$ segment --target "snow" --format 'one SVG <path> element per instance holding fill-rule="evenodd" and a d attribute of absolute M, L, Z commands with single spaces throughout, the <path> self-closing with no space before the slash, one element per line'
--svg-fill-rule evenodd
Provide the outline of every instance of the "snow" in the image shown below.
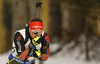
<path fill-rule="evenodd" d="M 72 43 L 63 47 L 63 49 L 58 53 L 53 56 L 49 57 L 49 59 L 43 63 L 46 64 L 100 64 L 100 61 L 90 60 L 91 61 L 86 61 L 85 58 L 85 54 L 82 54 L 79 58 L 78 60 L 77 58 L 79 55 L 80 54 L 79 51 L 80 48 L 76 48 L 73 52 L 69 52 L 67 49 L 68 47 L 73 45 L 73 40 Z M 52 50 L 53 48 L 51 47 L 53 47 L 57 49 L 56 45 L 57 46 L 60 46 L 57 44 L 51 44 L 50 47 L 51 45 L 50 49 Z M 54 46 L 55 46 L 56 47 L 54 47 Z M 54 50 L 53 49 L 53 51 L 54 51 Z"/>
<path fill-rule="evenodd" d="M 53 44 L 50 44 L 50 52 L 54 52 L 56 50 L 61 46 L 56 43 Z"/>
<path fill-rule="evenodd" d="M 50 56 L 48 60 L 43 62 L 45 64 L 100 64 L 100 61 L 97 61 L 93 59 L 89 60 L 91 61 L 86 61 L 85 58 L 85 52 L 81 53 L 80 52 L 80 51 L 84 51 L 85 49 L 86 48 L 82 45 L 86 44 L 84 43 L 86 40 L 84 36 L 85 35 L 81 35 L 79 38 L 79 39 L 81 42 L 81 44 L 75 48 L 73 48 L 75 49 L 71 51 L 67 50 L 72 46 L 74 45 L 74 41 L 71 41 L 71 43 L 64 46 L 60 52 L 55 54 L 56 55 Z M 8 61 L 8 57 L 11 51 L 8 52 L 2 55 L 0 55 L 0 62 L 3 62 L 1 63 L 0 64 L 6 64 Z M 60 46 L 60 44 L 54 43 L 52 44 L 50 44 L 50 52 L 53 52 L 57 50 Z M 39 60 L 37 60 L 36 64 L 39 64 Z M 90 55 L 92 54 L 91 52 Z"/>
<path fill-rule="evenodd" d="M 87 62 L 84 60 L 85 61 L 81 60 L 77 60 L 72 57 L 73 56 L 69 56 L 65 55 L 67 56 L 57 57 L 50 57 L 49 60 L 46 61 L 45 64 L 100 64 L 100 61 L 99 63 L 97 62 L 92 62 L 94 61 L 88 62 Z"/>
<path fill-rule="evenodd" d="M 94 60 L 90 61 L 85 61 L 85 59 L 81 59 L 80 61 L 80 59 L 76 59 L 75 56 L 77 56 L 77 53 L 74 55 L 67 53 L 65 51 L 67 47 L 66 45 L 62 50 L 62 51 L 53 56 L 50 56 L 48 60 L 43 62 L 45 63 L 43 64 L 100 64 L 100 62 L 92 61 Z M 2 64 L 6 64 L 7 60 L 8 62 L 8 57 L 11 51 L 8 52 L 2 55 L 0 55 L 0 62 L 3 62 L 2 63 Z M 50 46 L 52 50 L 53 48 L 52 47 L 57 48 L 55 49 L 59 48 L 56 46 L 60 46 L 56 44 L 51 44 L 52 45 Z M 38 60 L 36 64 L 39 64 Z M 54 47 L 54 46 L 55 46 L 56 47 Z M 54 51 L 54 50 L 53 49 L 53 51 Z M 77 52 L 77 51 L 76 50 L 76 52 Z M 1 63 L 0 63 L 0 64 L 1 64 Z"/>
<path fill-rule="evenodd" d="M 6 64 L 8 61 L 8 57 L 11 51 L 8 52 L 4 54 L 0 55 L 0 62 L 3 62 L 1 63 L 0 64 Z"/>

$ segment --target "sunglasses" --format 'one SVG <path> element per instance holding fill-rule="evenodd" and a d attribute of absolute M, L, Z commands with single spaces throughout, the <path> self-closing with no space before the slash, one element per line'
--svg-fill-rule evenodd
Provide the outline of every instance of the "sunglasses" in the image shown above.
<path fill-rule="evenodd" d="M 34 34 L 41 34 L 45 31 L 43 30 L 39 32 L 35 31 L 30 28 Z"/>
<path fill-rule="evenodd" d="M 39 32 L 32 30 L 33 33 L 38 34 L 42 34 L 43 32 L 43 30 Z"/>

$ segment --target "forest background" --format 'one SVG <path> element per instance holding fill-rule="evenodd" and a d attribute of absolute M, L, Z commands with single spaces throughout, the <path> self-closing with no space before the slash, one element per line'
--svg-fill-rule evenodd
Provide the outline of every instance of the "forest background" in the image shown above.
<path fill-rule="evenodd" d="M 81 49 L 81 45 L 85 47 L 84 51 L 83 49 L 79 50 L 80 51 L 80 55 L 83 54 L 85 54 L 85 59 L 87 60 L 91 60 L 91 58 L 98 60 L 100 60 L 100 0 L 0 0 L 0 54 L 3 54 L 7 52 L 12 49 L 12 43 L 14 32 L 17 30 L 24 28 L 25 24 L 30 22 L 29 21 L 33 18 L 33 15 L 35 11 L 35 3 L 39 1 L 44 2 L 40 10 L 39 8 L 36 14 L 36 17 L 40 17 L 43 21 L 44 27 L 44 31 L 48 33 L 50 37 L 50 43 L 52 44 L 56 43 L 60 45 L 58 49 L 56 51 L 52 52 L 50 52 L 50 56 L 56 55 L 55 54 L 60 52 L 64 46 L 70 44 L 73 40 L 74 42 L 73 46 L 72 46 L 68 48 L 69 52 L 73 51 L 75 48 L 80 46 Z M 82 34 L 85 38 L 85 42 L 83 44 L 80 42 L 83 42 L 79 39 Z M 92 50 L 92 54 L 90 54 L 91 52 Z"/>

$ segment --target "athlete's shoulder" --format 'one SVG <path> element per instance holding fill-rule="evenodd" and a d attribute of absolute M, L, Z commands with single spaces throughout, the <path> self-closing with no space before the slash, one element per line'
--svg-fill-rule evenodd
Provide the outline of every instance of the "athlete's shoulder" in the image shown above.
<path fill-rule="evenodd" d="M 17 30 L 17 32 L 24 33 L 25 33 L 25 29 L 19 29 L 21 30 Z"/>
<path fill-rule="evenodd" d="M 23 37 L 25 40 L 25 29 L 19 29 L 21 30 L 17 30 L 14 35 L 16 36 L 20 36 L 19 35 Z"/>
<path fill-rule="evenodd" d="M 45 39 L 45 43 L 48 44 L 50 40 L 49 37 L 49 35 L 45 32 L 44 31 L 43 38 Z"/>

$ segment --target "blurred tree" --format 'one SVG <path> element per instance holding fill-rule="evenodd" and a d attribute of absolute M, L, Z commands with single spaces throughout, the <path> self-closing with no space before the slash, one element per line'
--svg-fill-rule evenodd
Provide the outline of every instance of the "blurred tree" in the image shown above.
<path fill-rule="evenodd" d="M 13 23 L 12 21 L 12 28 L 13 26 L 12 30 L 12 34 L 14 34 L 15 31 L 24 27 L 25 25 L 26 22 L 27 24 L 28 20 L 28 16 L 30 15 L 27 15 L 27 6 L 28 2 L 26 3 L 27 0 L 23 1 L 25 0 L 12 0 L 13 8 L 13 15 L 12 19 Z"/>
<path fill-rule="evenodd" d="M 54 37 L 61 40 L 61 30 L 62 32 L 61 27 L 61 13 L 60 4 L 56 2 L 58 1 L 54 0 L 49 0 L 50 4 L 50 25 L 49 29 L 50 27 L 49 32 L 51 38 L 49 39 L 54 40 Z"/>
<path fill-rule="evenodd" d="M 4 15 L 4 19 L 5 17 L 3 24 L 4 22 L 5 27 L 7 28 L 6 35 L 6 40 L 7 50 L 6 51 L 10 50 L 12 48 L 11 45 L 12 44 L 11 41 L 11 36 L 12 24 L 12 9 L 11 4 L 12 4 L 11 0 L 6 1 L 7 0 L 3 0 L 5 1 L 4 6 L 4 12 L 3 10 Z M 8 44 L 9 42 L 9 46 Z"/>
<path fill-rule="evenodd" d="M 100 37 L 100 13 L 98 16 L 97 25 L 98 34 Z"/>
<path fill-rule="evenodd" d="M 89 53 L 88 44 L 88 40 L 91 34 L 94 34 L 96 32 L 97 33 L 95 29 L 96 29 L 96 25 L 98 25 L 96 23 L 97 19 L 97 15 L 93 12 L 95 11 L 91 9 L 93 9 L 97 10 L 100 5 L 97 0 L 69 0 L 69 4 L 74 5 L 76 5 L 80 7 L 81 9 L 83 20 L 85 22 L 84 26 L 84 30 L 86 37 L 86 46 L 85 44 L 86 48 L 86 59 L 89 60 Z"/>
<path fill-rule="evenodd" d="M 49 20 L 50 14 L 49 13 L 50 9 L 49 4 L 49 0 L 42 0 L 40 1 L 44 3 L 43 4 L 40 10 L 40 16 L 43 21 L 44 27 L 44 31 L 47 33 L 49 33 L 49 25 L 50 21 L 49 23 L 50 18 Z"/>
<path fill-rule="evenodd" d="M 62 16 L 62 32 L 63 40 L 68 42 L 73 41 L 71 40 L 78 38 L 76 37 L 80 37 L 79 36 L 83 31 L 83 26 L 84 22 L 82 20 L 82 15 L 80 7 L 73 5 L 68 4 L 68 2 L 64 2 L 61 4 Z"/>
<path fill-rule="evenodd" d="M 5 52 L 7 45 L 6 47 L 6 42 L 5 37 L 6 39 L 5 35 L 6 36 L 5 34 L 6 30 L 7 30 L 3 24 L 4 17 L 3 12 L 4 7 L 3 9 L 4 0 L 0 0 L 0 30 L 3 30 L 1 31 L 0 32 L 0 42 L 1 40 L 0 45 L 0 53 L 4 53 L 4 50 Z M 3 47 L 5 48 L 2 48 Z M 2 51 L 2 49 L 3 49 L 3 50 Z"/>
<path fill-rule="evenodd" d="M 10 40 L 11 36 L 11 1 L 9 0 L 5 1 L 7 0 L 0 0 L 0 30 L 2 30 L 0 33 L 1 37 L 0 38 L 1 43 L 0 41 L 0 53 L 2 53 L 7 52 L 10 48 L 11 50 L 11 38 Z M 8 44 L 9 44 L 9 45 L 8 46 Z"/>

